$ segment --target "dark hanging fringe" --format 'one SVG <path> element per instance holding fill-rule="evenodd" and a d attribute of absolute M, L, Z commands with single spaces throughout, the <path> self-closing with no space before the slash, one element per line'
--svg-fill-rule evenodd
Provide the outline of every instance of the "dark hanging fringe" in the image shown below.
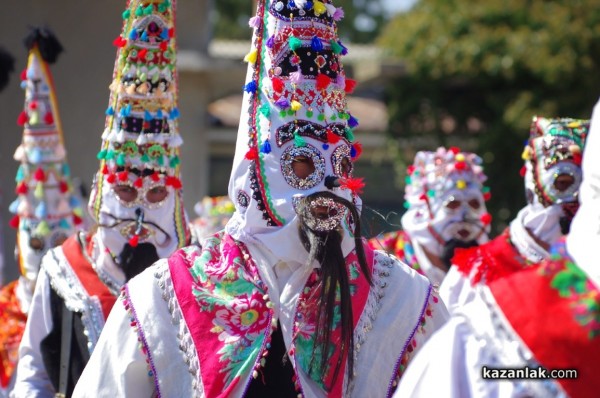
<path fill-rule="evenodd" d="M 47 62 L 51 64 L 55 62 L 60 54 L 63 50 L 63 47 L 54 34 L 48 27 L 30 27 L 30 32 L 24 40 L 25 45 L 29 51 L 31 50 L 37 45 L 43 59 Z"/>

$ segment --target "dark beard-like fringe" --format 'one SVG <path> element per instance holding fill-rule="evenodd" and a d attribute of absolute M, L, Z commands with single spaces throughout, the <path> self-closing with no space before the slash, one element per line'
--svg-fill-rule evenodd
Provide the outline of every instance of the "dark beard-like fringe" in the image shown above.
<path fill-rule="evenodd" d="M 445 243 L 442 249 L 442 253 L 440 257 L 446 269 L 445 271 L 449 271 L 452 265 L 452 260 L 454 256 L 456 248 L 467 248 L 474 247 L 479 245 L 476 240 L 465 241 L 458 239 L 451 239 Z"/>
<path fill-rule="evenodd" d="M 116 262 L 119 267 L 124 273 L 127 281 L 134 277 L 159 260 L 156 248 L 152 243 L 140 243 L 135 247 L 133 247 L 127 242 L 117 257 Z"/>
<path fill-rule="evenodd" d="M 342 250 L 342 235 L 341 230 L 336 230 L 321 232 L 314 231 L 307 227 L 304 220 L 300 219 L 300 228 L 299 232 L 302 243 L 309 254 L 307 266 L 311 266 L 313 261 L 317 260 L 321 266 L 320 279 L 321 289 L 316 324 L 316 336 L 309 366 L 309 373 L 316 372 L 323 374 L 327 371 L 329 352 L 337 345 L 330 341 L 336 301 L 336 293 L 339 288 L 340 296 L 341 341 L 340 348 L 340 354 L 335 365 L 332 384 L 326 387 L 329 391 L 336 381 L 344 359 L 348 358 L 347 374 L 350 381 L 353 377 L 354 358 L 353 320 L 349 278 L 346 262 Z M 361 271 L 369 283 L 372 284 L 372 280 L 367 263 L 360 231 L 360 216 L 354 204 L 327 192 L 322 192 L 314 195 L 334 197 L 336 201 L 345 205 L 351 213 L 355 223 L 354 236 L 357 256 Z M 314 361 L 320 351 L 321 355 L 316 365 Z M 310 197 L 306 197 L 306 203 L 310 202 Z"/>

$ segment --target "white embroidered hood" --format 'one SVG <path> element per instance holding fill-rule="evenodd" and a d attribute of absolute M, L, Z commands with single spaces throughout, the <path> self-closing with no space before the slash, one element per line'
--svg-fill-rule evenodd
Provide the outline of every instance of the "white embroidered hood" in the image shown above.
<path fill-rule="evenodd" d="M 190 233 L 186 214 L 183 207 L 179 160 L 179 147 L 182 143 L 178 130 L 177 86 L 175 24 L 175 6 L 169 2 L 152 2 L 132 0 L 123 14 L 123 31 L 113 42 L 118 48 L 108 109 L 106 111 L 106 124 L 99 153 L 100 167 L 93 184 L 89 204 L 90 211 L 100 226 L 97 231 L 101 242 L 114 257 L 128 241 L 132 247 L 143 242 L 151 243 L 156 247 L 159 257 L 165 257 L 189 242 Z"/>

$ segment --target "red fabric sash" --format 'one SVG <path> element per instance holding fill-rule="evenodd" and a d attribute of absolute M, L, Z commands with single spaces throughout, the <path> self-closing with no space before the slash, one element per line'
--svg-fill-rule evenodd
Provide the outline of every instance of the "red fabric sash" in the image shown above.
<path fill-rule="evenodd" d="M 0 388 L 6 388 L 10 382 L 18 359 L 18 348 L 21 341 L 27 318 L 26 314 L 22 312 L 20 305 L 15 293 L 15 290 L 19 283 L 18 280 L 5 286 L 0 292 Z"/>

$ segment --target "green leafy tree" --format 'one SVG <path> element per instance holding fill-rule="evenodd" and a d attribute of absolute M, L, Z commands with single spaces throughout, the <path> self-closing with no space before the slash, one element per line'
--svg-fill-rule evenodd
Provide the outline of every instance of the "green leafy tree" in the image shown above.
<path fill-rule="evenodd" d="M 483 0 L 476 2 L 465 0 L 421 0 L 411 11 L 396 16 L 386 27 L 378 41 L 390 55 L 402 59 L 408 72 L 390 86 L 389 95 L 392 140 L 397 143 L 400 166 L 410 162 L 416 150 L 431 149 L 437 145 L 459 145 L 482 155 L 493 196 L 488 206 L 495 218 L 497 227 L 503 227 L 524 204 L 523 185 L 518 173 L 523 163 L 520 157 L 533 115 L 590 118 L 592 108 L 600 93 L 600 8 L 595 0 Z"/>

